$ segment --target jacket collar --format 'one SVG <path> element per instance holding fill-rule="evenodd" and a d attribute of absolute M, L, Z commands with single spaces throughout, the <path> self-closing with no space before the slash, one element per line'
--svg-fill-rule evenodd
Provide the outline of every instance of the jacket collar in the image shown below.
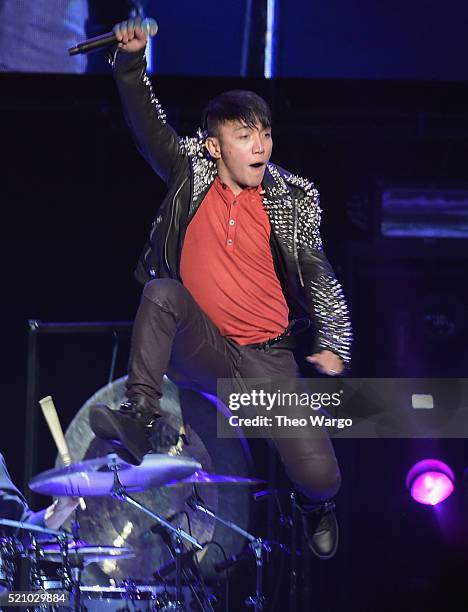
<path fill-rule="evenodd" d="M 262 183 L 267 198 L 280 198 L 291 194 L 291 189 L 285 179 L 284 175 L 276 165 L 270 162 L 267 166 Z"/>
<path fill-rule="evenodd" d="M 286 196 L 290 196 L 293 190 L 291 186 L 287 183 L 285 178 L 286 172 L 280 170 L 274 163 L 268 163 L 262 182 L 262 186 L 265 191 L 265 197 L 272 200 L 276 199 L 280 199 Z M 212 169 L 212 173 L 209 177 L 208 181 L 204 184 L 201 192 L 197 193 L 195 199 L 201 201 L 213 183 L 215 178 L 217 175 L 215 163 L 209 158 L 204 158 L 210 160 L 209 164 Z"/>

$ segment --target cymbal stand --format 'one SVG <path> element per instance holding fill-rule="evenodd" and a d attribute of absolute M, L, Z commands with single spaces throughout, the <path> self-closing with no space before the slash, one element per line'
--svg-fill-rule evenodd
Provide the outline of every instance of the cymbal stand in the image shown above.
<path fill-rule="evenodd" d="M 192 510 L 199 511 L 209 516 L 229 528 L 243 536 L 249 541 L 249 546 L 254 555 L 256 564 L 256 594 L 247 598 L 246 605 L 252 607 L 257 612 L 264 610 L 264 605 L 266 600 L 263 594 L 263 576 L 264 552 L 271 552 L 271 548 L 269 542 L 253 535 L 246 531 L 236 524 L 231 521 L 223 519 L 217 515 L 209 508 L 206 505 L 198 494 L 194 485 L 193 487 L 193 495 L 185 502 Z"/>
<path fill-rule="evenodd" d="M 185 582 L 189 587 L 195 600 L 197 601 L 199 608 L 205 612 L 214 612 L 211 598 L 207 591 L 197 563 L 193 560 L 196 558 L 196 551 L 193 549 L 183 553 L 181 557 L 182 572 Z M 159 567 L 153 574 L 156 579 L 166 581 L 166 576 L 170 575 L 176 568 L 174 545 L 172 538 L 167 533 L 160 533 L 163 540 L 172 555 L 172 560 Z"/>
<path fill-rule="evenodd" d="M 38 545 L 37 540 L 34 535 L 31 538 L 31 549 L 33 553 L 30 560 L 29 573 L 29 585 L 33 590 L 37 590 L 42 588 L 42 577 L 39 569 L 40 551 Z"/>
<path fill-rule="evenodd" d="M 80 510 L 78 505 L 74 512 L 74 518 L 71 522 L 71 530 L 73 537 L 74 540 L 79 540 L 80 538 L 80 531 L 79 514 Z"/>
<path fill-rule="evenodd" d="M 183 552 L 182 541 L 185 540 L 201 551 L 204 547 L 197 540 L 179 527 L 175 527 L 168 521 L 159 515 L 155 513 L 132 497 L 126 492 L 125 488 L 121 483 L 118 476 L 119 466 L 117 462 L 111 456 L 109 466 L 113 473 L 114 477 L 114 483 L 112 488 L 110 494 L 114 498 L 132 505 L 152 518 L 167 530 L 173 539 L 176 564 L 176 600 L 175 605 L 170 608 L 175 612 L 184 610 L 184 606 L 182 602 L 182 554 Z"/>
<path fill-rule="evenodd" d="M 71 609 L 76 612 L 80 612 L 81 608 L 81 575 L 83 570 L 83 566 L 82 562 L 76 565 L 72 565 L 69 558 L 68 539 L 62 538 L 59 541 L 62 558 L 61 578 L 65 589 L 69 590 L 71 595 Z"/>
<path fill-rule="evenodd" d="M 81 576 L 83 569 L 83 564 L 75 565 L 71 565 L 69 557 L 69 546 L 68 548 L 69 537 L 66 532 L 62 532 L 61 535 L 56 535 L 62 558 L 62 565 L 59 571 L 59 575 L 64 589 L 70 591 L 72 603 L 72 609 L 78 612 L 81 610 Z M 80 528 L 78 517 L 78 507 L 74 514 L 74 520 L 71 521 L 72 541 L 78 541 Z M 40 553 L 40 549 L 36 546 L 36 551 Z M 37 566 L 37 553 L 35 566 Z M 38 577 L 36 577 L 36 582 L 38 581 Z"/>

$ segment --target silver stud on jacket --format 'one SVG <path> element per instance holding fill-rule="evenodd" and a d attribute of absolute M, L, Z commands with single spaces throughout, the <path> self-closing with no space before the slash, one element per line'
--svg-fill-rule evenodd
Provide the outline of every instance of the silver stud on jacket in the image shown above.
<path fill-rule="evenodd" d="M 143 76 L 143 81 L 145 85 L 149 90 L 150 100 L 151 104 L 155 106 L 155 109 L 157 117 L 162 123 L 166 123 L 166 114 L 162 108 L 158 100 L 154 94 L 151 82 L 146 73 Z"/>
<path fill-rule="evenodd" d="M 268 195 L 264 200 L 264 204 L 275 232 L 287 245 L 288 250 L 294 253 L 302 280 L 301 263 L 301 254 L 311 250 L 323 260 L 324 271 L 315 275 L 312 280 L 307 279 L 304 286 L 308 299 L 312 318 L 317 329 L 316 351 L 330 350 L 342 358 L 346 367 L 350 364 L 350 352 L 352 340 L 352 328 L 347 306 L 341 286 L 335 277 L 324 255 L 320 233 L 321 213 L 319 193 L 314 184 L 306 179 L 292 174 L 282 175 L 278 168 L 269 163 L 268 169 L 275 182 L 275 187 L 269 190 Z M 298 188 L 300 195 L 292 200 L 289 185 Z"/>
<path fill-rule="evenodd" d="M 191 159 L 194 179 L 193 186 L 192 202 L 196 201 L 202 193 L 210 187 L 216 177 L 217 171 L 215 162 L 211 160 L 194 156 Z"/>
<path fill-rule="evenodd" d="M 329 350 L 337 354 L 343 359 L 345 366 L 349 366 L 351 357 L 350 350 L 353 337 L 351 324 L 346 303 L 342 289 L 335 277 L 330 274 L 322 273 L 309 282 L 307 289 L 313 301 L 312 305 L 314 318 L 318 336 L 316 351 Z"/>

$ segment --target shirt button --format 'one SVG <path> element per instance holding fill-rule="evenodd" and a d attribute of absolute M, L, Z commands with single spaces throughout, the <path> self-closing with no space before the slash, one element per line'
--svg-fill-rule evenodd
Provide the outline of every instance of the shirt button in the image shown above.
<path fill-rule="evenodd" d="M 234 200 L 233 203 L 233 205 L 236 205 L 237 204 L 237 200 Z"/>
<path fill-rule="evenodd" d="M 232 245 L 233 244 L 233 240 L 232 239 L 228 239 L 227 242 L 228 245 Z"/>
<path fill-rule="evenodd" d="M 230 219 L 229 221 L 229 225 L 233 226 L 235 224 L 235 220 L 234 219 Z"/>

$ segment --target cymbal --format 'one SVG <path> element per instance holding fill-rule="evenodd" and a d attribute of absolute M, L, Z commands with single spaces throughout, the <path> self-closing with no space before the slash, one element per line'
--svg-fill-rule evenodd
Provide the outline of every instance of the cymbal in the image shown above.
<path fill-rule="evenodd" d="M 74 540 L 68 544 L 68 559 L 71 565 L 88 564 L 94 562 L 101 562 L 110 559 L 129 559 L 136 556 L 132 548 L 126 547 L 91 545 L 82 540 Z M 41 556 L 47 561 L 61 563 L 63 559 L 61 548 L 58 544 L 47 544 L 40 547 Z"/>
<path fill-rule="evenodd" d="M 235 476 L 217 474 L 211 473 L 201 470 L 197 470 L 192 474 L 179 480 L 173 480 L 165 484 L 165 486 L 174 486 L 182 484 L 226 484 L 249 485 L 254 485 L 267 482 L 265 480 Z"/>
<path fill-rule="evenodd" d="M 172 480 L 181 480 L 201 468 L 201 464 L 190 457 L 178 456 L 170 456 L 166 454 L 149 454 L 144 457 L 142 463 L 138 466 L 127 463 L 118 457 L 114 452 L 103 457 L 87 460 L 61 468 L 48 470 L 37 475 L 30 481 L 29 486 L 34 492 L 55 496 L 73 496 L 80 497 L 109 495 L 114 485 L 114 472 L 110 466 L 117 466 L 119 479 L 126 492 L 141 492 L 153 487 L 161 486 Z"/>

